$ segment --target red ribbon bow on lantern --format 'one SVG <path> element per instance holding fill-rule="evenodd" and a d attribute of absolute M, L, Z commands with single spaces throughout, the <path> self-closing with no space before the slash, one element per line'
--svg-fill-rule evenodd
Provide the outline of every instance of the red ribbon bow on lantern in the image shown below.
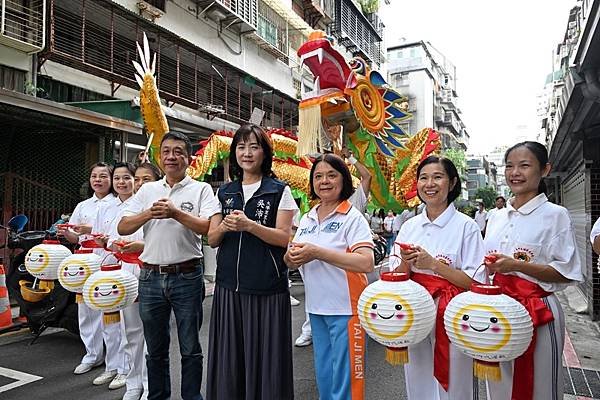
<path fill-rule="evenodd" d="M 434 299 L 438 298 L 435 333 L 436 336 L 434 354 L 434 376 L 447 392 L 449 384 L 449 348 L 450 342 L 444 326 L 444 313 L 449 302 L 458 294 L 464 291 L 462 288 L 454 285 L 444 278 L 432 275 L 412 272 L 411 279 L 420 284 L 429 292 Z"/>
<path fill-rule="evenodd" d="M 536 331 L 537 327 L 542 326 L 554 320 L 551 310 L 547 307 L 542 298 L 550 295 L 551 293 L 545 291 L 537 284 L 531 281 L 519 277 L 515 275 L 509 275 L 496 273 L 492 283 L 501 287 L 503 293 L 511 297 L 519 302 L 526 308 L 530 315 L 533 323 L 533 335 L 529 346 L 525 352 L 515 360 L 514 364 L 512 400 L 531 400 L 533 396 L 534 380 L 534 356 L 536 337 Z"/>

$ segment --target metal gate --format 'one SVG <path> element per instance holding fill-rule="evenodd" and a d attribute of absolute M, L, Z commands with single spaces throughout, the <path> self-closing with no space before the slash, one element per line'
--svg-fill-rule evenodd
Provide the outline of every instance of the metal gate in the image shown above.
<path fill-rule="evenodd" d="M 586 210 L 586 200 L 590 200 L 590 186 L 589 171 L 582 162 L 563 182 L 562 187 L 562 205 L 568 209 L 575 229 L 577 245 L 581 259 L 583 274 L 587 280 L 592 260 L 591 248 L 589 243 L 590 223 L 589 210 Z"/>

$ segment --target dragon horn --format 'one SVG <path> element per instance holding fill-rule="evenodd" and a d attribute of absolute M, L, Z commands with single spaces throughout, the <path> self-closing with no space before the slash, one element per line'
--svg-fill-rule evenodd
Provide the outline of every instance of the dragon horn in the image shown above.
<path fill-rule="evenodd" d="M 141 65 L 136 61 L 134 60 L 133 59 L 132 63 L 138 74 L 143 78 L 145 74 L 145 72 Z"/>
<path fill-rule="evenodd" d="M 150 69 L 147 67 L 150 67 L 150 52 L 148 40 L 146 35 L 144 31 L 143 36 L 143 41 L 144 51 L 145 61 L 147 69 Z"/>
<path fill-rule="evenodd" d="M 137 82 L 141 89 L 142 87 L 143 89 L 143 82 L 142 78 L 141 78 L 136 74 L 134 74 L 134 76 Z"/>
<path fill-rule="evenodd" d="M 138 42 L 136 42 L 136 45 L 140 59 L 140 61 L 141 65 L 144 70 L 146 69 L 145 60 L 143 52 Z M 142 75 L 143 77 L 143 74 Z"/>
<path fill-rule="evenodd" d="M 157 56 L 156 51 L 153 56 L 152 65 L 151 63 L 150 70 L 152 75 L 154 76 L 155 72 L 156 62 Z"/>

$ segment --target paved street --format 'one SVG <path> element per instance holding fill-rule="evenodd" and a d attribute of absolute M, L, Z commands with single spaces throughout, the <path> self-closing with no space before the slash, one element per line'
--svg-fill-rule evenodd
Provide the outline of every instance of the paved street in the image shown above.
<path fill-rule="evenodd" d="M 21 399 L 58 399 L 115 400 L 120 399 L 125 389 L 110 392 L 107 387 L 95 387 L 90 383 L 102 369 L 97 369 L 87 374 L 78 376 L 71 373 L 83 353 L 83 348 L 77 337 L 65 332 L 55 332 L 44 335 L 36 344 L 28 346 L 29 335 L 22 332 L 0 337 L 0 398 L 4 400 Z M 569 306 L 565 306 L 572 346 L 568 343 L 565 352 L 565 363 L 570 367 L 567 375 L 571 378 L 565 383 L 566 393 L 578 393 L 578 397 L 566 395 L 566 399 L 600 399 L 600 378 L 596 371 L 600 369 L 600 361 L 597 351 L 600 344 L 600 335 L 596 325 L 585 315 L 576 314 Z M 368 400 L 397 400 L 406 399 L 402 368 L 394 368 L 384 362 L 384 352 L 382 347 L 371 341 L 369 345 L 366 371 Z M 294 349 L 295 394 L 297 400 L 317 400 L 312 363 L 312 347 Z M 174 337 L 172 352 L 173 399 L 179 398 L 179 367 Z M 208 297 L 205 303 L 205 315 L 202 330 L 203 348 L 207 349 L 207 336 L 209 316 L 212 298 Z M 302 305 L 293 308 L 294 337 L 298 334 L 304 317 Z M 293 286 L 292 292 L 300 301 L 304 298 L 302 286 Z M 576 297 L 576 293 L 569 292 L 569 297 Z M 481 398 L 486 398 L 482 387 Z"/>

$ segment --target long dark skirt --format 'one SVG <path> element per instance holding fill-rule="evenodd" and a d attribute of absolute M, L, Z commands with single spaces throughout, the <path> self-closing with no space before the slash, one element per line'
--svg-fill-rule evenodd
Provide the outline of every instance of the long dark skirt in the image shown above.
<path fill-rule="evenodd" d="M 216 285 L 213 298 L 209 340 L 206 400 L 290 400 L 294 398 L 293 377 L 290 297 L 288 292 L 272 295 L 251 295 L 234 292 Z"/>

